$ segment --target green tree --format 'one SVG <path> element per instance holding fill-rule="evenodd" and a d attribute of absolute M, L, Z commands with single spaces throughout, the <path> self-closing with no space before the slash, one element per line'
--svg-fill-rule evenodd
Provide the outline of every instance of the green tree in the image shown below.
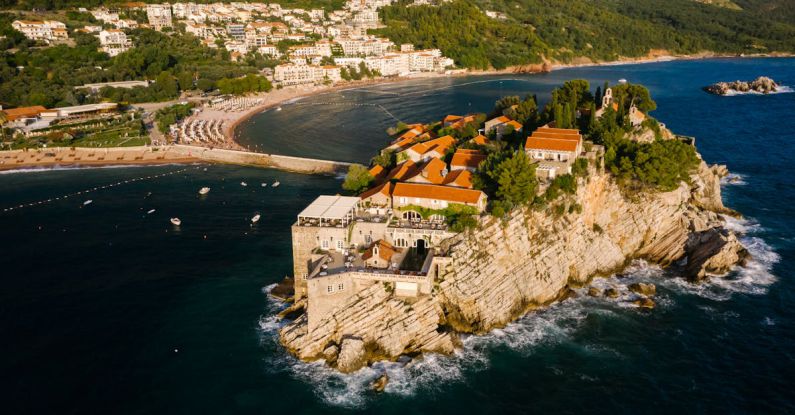
<path fill-rule="evenodd" d="M 368 188 L 374 179 L 370 173 L 368 168 L 360 164 L 352 164 L 349 168 L 342 186 L 344 189 L 356 194 L 360 193 Z"/>

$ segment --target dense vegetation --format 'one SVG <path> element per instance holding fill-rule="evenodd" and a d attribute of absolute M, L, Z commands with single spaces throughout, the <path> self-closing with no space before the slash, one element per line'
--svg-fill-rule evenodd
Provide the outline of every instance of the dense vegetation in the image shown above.
<path fill-rule="evenodd" d="M 621 56 L 634 57 L 647 55 L 652 49 L 663 49 L 673 53 L 693 53 L 704 51 L 739 53 L 758 53 L 774 51 L 795 52 L 795 13 L 791 2 L 781 0 L 772 5 L 756 0 L 738 2 L 743 8 L 742 12 L 688 0 L 617 0 L 606 2 L 593 2 L 581 0 L 457 0 L 437 6 L 406 7 L 406 0 L 382 9 L 381 15 L 388 27 L 378 30 L 397 43 L 413 43 L 421 47 L 437 47 L 462 66 L 473 68 L 497 68 L 541 62 L 544 58 L 565 62 L 581 56 L 597 60 L 614 60 Z M 504 13 L 506 19 L 491 19 L 482 10 Z"/>
<path fill-rule="evenodd" d="M 113 58 L 98 50 L 98 41 L 94 36 L 74 33 L 75 46 L 60 45 L 46 48 L 34 47 L 33 43 L 9 27 L 15 16 L 11 14 L 0 14 L 0 34 L 7 35 L 0 43 L 4 50 L 0 58 L 0 103 L 6 107 L 37 105 L 52 107 L 84 104 L 106 99 L 118 102 L 135 102 L 162 101 L 176 98 L 181 91 L 197 89 L 207 91 L 222 85 L 228 91 L 250 91 L 270 90 L 270 85 L 258 77 L 233 82 L 228 80 L 256 72 L 265 64 L 259 56 L 252 56 L 244 63 L 232 63 L 225 49 L 212 49 L 201 45 L 198 39 L 190 35 L 172 36 L 146 29 L 140 29 L 129 31 L 134 44 L 132 49 Z M 144 79 L 155 80 L 148 88 L 123 89 L 106 88 L 97 95 L 93 95 L 73 87 L 89 83 Z"/>
<path fill-rule="evenodd" d="M 155 115 L 155 119 L 159 129 L 162 133 L 166 133 L 169 131 L 169 127 L 191 114 L 194 106 L 191 102 L 186 104 L 177 104 L 158 110 Z"/>

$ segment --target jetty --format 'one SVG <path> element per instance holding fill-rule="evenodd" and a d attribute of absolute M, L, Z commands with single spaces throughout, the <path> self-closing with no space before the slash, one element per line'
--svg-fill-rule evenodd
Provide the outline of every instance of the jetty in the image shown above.
<path fill-rule="evenodd" d="M 115 165 L 147 165 L 191 163 L 202 162 L 230 164 L 264 168 L 272 168 L 287 171 L 309 174 L 338 174 L 346 172 L 351 163 L 335 161 L 234 150 L 175 144 L 177 145 L 98 148 L 72 147 L 58 147 L 20 150 L 0 151 L 0 170 L 8 170 L 28 168 L 43 168 L 59 166 L 70 166 L 81 167 Z"/>

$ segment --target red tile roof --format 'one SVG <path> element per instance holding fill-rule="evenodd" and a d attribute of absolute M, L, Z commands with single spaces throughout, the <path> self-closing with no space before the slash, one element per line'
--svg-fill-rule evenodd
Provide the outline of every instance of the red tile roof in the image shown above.
<path fill-rule="evenodd" d="M 14 121 L 21 118 L 26 118 L 38 116 L 41 112 L 46 111 L 46 108 L 42 106 L 31 106 L 29 107 L 24 107 L 2 110 L 6 115 L 8 121 Z"/>
<path fill-rule="evenodd" d="M 426 184 L 404 183 L 396 183 L 392 193 L 393 197 L 403 197 L 433 199 L 457 203 L 463 203 L 476 204 L 484 196 L 483 192 L 476 190 L 464 189 L 446 186 L 442 186 Z"/>
<path fill-rule="evenodd" d="M 471 189 L 473 188 L 472 177 L 472 173 L 468 170 L 456 170 L 450 172 L 445 178 L 443 185 Z"/>
<path fill-rule="evenodd" d="M 525 149 L 530 150 L 546 150 L 557 151 L 576 152 L 578 143 L 577 141 L 564 139 L 536 138 L 532 137 L 528 137 L 525 145 Z"/>
<path fill-rule="evenodd" d="M 470 168 L 477 168 L 480 163 L 488 157 L 476 150 L 458 149 L 453 155 L 450 165 L 451 165 L 451 168 L 457 167 Z"/>

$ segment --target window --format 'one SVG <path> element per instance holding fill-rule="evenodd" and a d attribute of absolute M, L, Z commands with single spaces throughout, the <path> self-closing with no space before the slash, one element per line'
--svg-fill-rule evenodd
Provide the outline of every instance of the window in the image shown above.
<path fill-rule="evenodd" d="M 431 204 L 434 205 L 438 204 L 437 203 L 437 200 L 433 199 L 432 201 L 431 199 Z"/>
<path fill-rule="evenodd" d="M 341 283 L 339 284 L 338 285 L 338 291 L 340 291 L 344 290 L 344 285 L 345 284 Z"/>
<path fill-rule="evenodd" d="M 344 249 L 344 242 L 342 240 L 338 240 L 337 243 L 337 249 L 340 250 Z"/>
<path fill-rule="evenodd" d="M 307 273 L 303 273 L 302 275 L 302 279 L 305 280 L 308 278 L 308 274 Z"/>
<path fill-rule="evenodd" d="M 404 197 L 400 197 L 400 202 L 401 204 L 405 204 L 407 203 L 407 199 Z"/>
<path fill-rule="evenodd" d="M 332 293 L 333 291 L 333 287 L 334 286 L 330 285 L 328 286 L 327 287 L 327 293 Z"/>
<path fill-rule="evenodd" d="M 324 240 L 321 241 L 321 248 L 325 250 L 329 248 L 329 241 L 324 239 Z"/>
<path fill-rule="evenodd" d="M 441 207 L 443 208 L 447 208 L 448 206 L 448 202 L 446 201 L 441 201 Z"/>

